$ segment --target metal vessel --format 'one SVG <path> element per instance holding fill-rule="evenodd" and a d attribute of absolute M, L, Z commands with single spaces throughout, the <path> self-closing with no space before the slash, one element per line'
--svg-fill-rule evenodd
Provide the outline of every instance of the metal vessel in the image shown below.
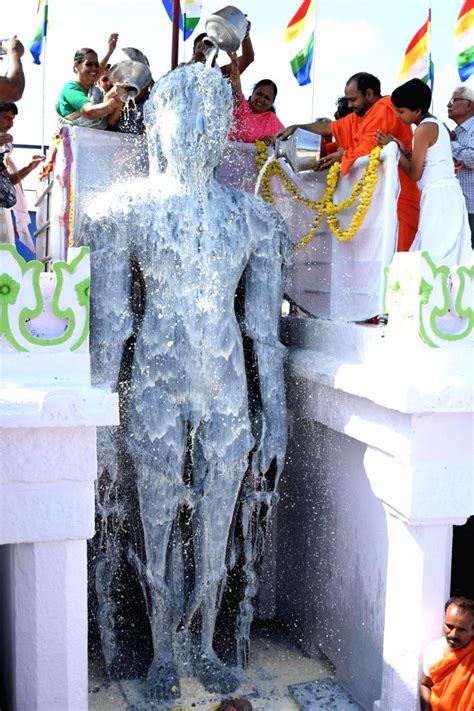
<path fill-rule="evenodd" d="M 150 82 L 152 78 L 150 70 L 148 66 L 141 62 L 130 60 L 126 60 L 117 63 L 110 68 L 109 73 L 109 77 L 113 83 L 119 83 L 127 87 L 127 93 L 130 98 L 137 96 Z"/>
<path fill-rule="evenodd" d="M 317 168 L 319 163 L 321 150 L 321 136 L 301 128 L 297 128 L 287 139 L 281 140 L 277 140 L 275 146 L 275 157 L 284 159 L 290 166 L 294 172 L 299 172 L 313 170 Z"/>
<path fill-rule="evenodd" d="M 247 30 L 248 25 L 247 16 L 234 6 L 227 6 L 207 18 L 205 26 L 206 33 L 210 41 L 218 48 L 226 52 L 234 52 L 238 50 Z"/>

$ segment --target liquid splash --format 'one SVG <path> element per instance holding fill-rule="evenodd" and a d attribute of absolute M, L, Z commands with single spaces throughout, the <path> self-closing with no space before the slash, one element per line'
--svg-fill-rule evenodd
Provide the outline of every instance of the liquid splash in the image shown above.
<path fill-rule="evenodd" d="M 91 247 L 92 276 L 91 357 L 94 382 L 104 383 L 120 392 L 122 426 L 100 430 L 98 441 L 98 532 L 94 544 L 97 611 L 103 654 L 109 674 L 116 678 L 144 675 L 143 697 L 154 703 L 179 697 L 179 674 L 196 675 L 210 692 L 231 693 L 240 684 L 239 676 L 223 664 L 214 650 L 216 622 L 229 576 L 240 565 L 242 582 L 234 635 L 238 663 L 246 665 L 254 600 L 258 587 L 257 569 L 268 519 L 284 461 L 287 434 L 282 362 L 285 350 L 279 340 L 279 317 L 283 291 L 283 268 L 289 252 L 286 226 L 276 211 L 259 199 L 220 184 L 212 177 L 225 145 L 233 108 L 229 85 L 214 71 L 196 63 L 171 72 L 158 81 L 145 108 L 151 177 L 125 181 L 90 207 L 83 225 L 81 242 Z M 139 624 L 129 618 L 125 566 L 133 579 L 150 642 L 148 659 L 138 658 L 135 631 Z M 254 370 L 249 394 L 242 337 L 251 348 Z M 241 323 L 237 319 L 234 305 L 237 286 L 243 280 Z"/>

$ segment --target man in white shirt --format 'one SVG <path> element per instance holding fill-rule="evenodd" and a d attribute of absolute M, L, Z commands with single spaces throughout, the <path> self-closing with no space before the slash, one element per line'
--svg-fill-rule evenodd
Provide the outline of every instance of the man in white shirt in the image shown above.
<path fill-rule="evenodd" d="M 464 84 L 455 89 L 447 105 L 449 118 L 458 125 L 451 133 L 451 145 L 453 157 L 457 168 L 457 175 L 465 197 L 471 231 L 471 242 L 474 249 L 474 90 Z"/>

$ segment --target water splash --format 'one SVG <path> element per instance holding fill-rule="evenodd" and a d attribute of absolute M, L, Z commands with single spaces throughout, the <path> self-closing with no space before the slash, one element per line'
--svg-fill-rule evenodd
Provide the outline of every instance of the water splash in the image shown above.
<path fill-rule="evenodd" d="M 238 659 L 245 664 L 257 582 L 257 563 L 263 544 L 262 510 L 269 511 L 286 452 L 286 417 L 282 363 L 284 349 L 277 336 L 283 287 L 282 268 L 288 254 L 288 235 L 280 215 L 260 199 L 219 184 L 212 176 L 224 149 L 233 107 L 229 85 L 214 71 L 196 63 L 171 72 L 158 81 L 144 109 L 150 150 L 151 178 L 127 181 L 103 196 L 88 211 L 80 238 L 92 251 L 92 301 L 91 356 L 94 380 L 120 390 L 123 423 L 117 431 L 104 430 L 99 439 L 99 532 L 96 542 L 96 590 L 104 656 L 110 675 L 123 676 L 138 673 L 124 662 L 130 650 L 133 624 L 120 613 L 123 602 L 114 600 L 114 580 L 126 564 L 143 594 L 152 649 L 143 689 L 144 696 L 155 703 L 179 696 L 179 673 L 195 674 L 208 690 L 229 694 L 239 685 L 239 677 L 223 665 L 214 651 L 216 619 L 229 570 L 237 563 L 236 548 L 242 550 L 244 590 L 235 632 Z M 258 422 L 251 423 L 241 328 L 253 347 L 259 394 Z M 244 273 L 244 316 L 239 328 L 234 307 L 235 292 Z M 243 541 L 234 541 L 238 529 Z"/>

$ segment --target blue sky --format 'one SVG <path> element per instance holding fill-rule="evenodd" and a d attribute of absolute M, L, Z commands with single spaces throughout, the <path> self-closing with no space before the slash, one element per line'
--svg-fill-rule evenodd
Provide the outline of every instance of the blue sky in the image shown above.
<path fill-rule="evenodd" d="M 389 93 L 396 86 L 405 48 L 413 35 L 425 20 L 427 12 L 427 0 L 316 0 L 317 12 L 314 84 L 299 88 L 291 73 L 283 35 L 285 27 L 302 0 L 233 0 L 252 22 L 252 37 L 256 54 L 255 62 L 242 76 L 243 90 L 250 91 L 254 82 L 265 77 L 272 78 L 280 88 L 275 108 L 284 124 L 307 121 L 317 116 L 332 116 L 336 99 L 342 93 L 346 79 L 356 71 L 369 71 L 381 78 L 383 93 Z M 107 35 L 115 31 L 120 33 L 119 46 L 137 46 L 149 57 L 155 79 L 169 69 L 171 52 L 170 41 L 171 24 L 159 0 L 49 0 L 50 20 L 46 64 L 46 141 L 55 129 L 54 104 L 62 84 L 72 78 L 72 61 L 75 49 L 84 45 L 94 47 L 100 55 L 105 54 Z M 433 32 L 433 58 L 435 65 L 434 111 L 441 118 L 446 120 L 446 103 L 454 87 L 459 83 L 453 40 L 453 30 L 462 0 L 432 0 Z M 15 125 L 14 135 L 17 142 L 41 142 L 41 104 L 43 73 L 25 54 L 27 89 L 19 105 L 20 114 Z M 3 0 L 2 37 L 17 33 L 26 45 L 34 34 L 36 0 Z M 195 32 L 203 31 L 205 17 L 225 5 L 214 0 L 203 0 L 202 22 Z M 190 58 L 192 37 L 182 46 L 181 59 Z M 112 59 L 122 59 L 118 51 Z"/>

